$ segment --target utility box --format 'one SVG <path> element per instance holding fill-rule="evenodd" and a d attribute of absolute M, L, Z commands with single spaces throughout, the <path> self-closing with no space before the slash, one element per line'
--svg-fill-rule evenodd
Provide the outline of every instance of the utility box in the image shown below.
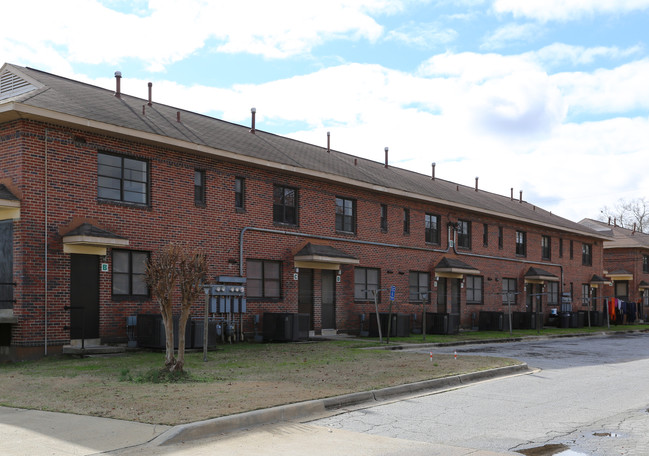
<path fill-rule="evenodd" d="M 263 339 L 267 341 L 288 342 L 304 340 L 308 340 L 310 324 L 310 314 L 284 313 L 263 313 Z"/>

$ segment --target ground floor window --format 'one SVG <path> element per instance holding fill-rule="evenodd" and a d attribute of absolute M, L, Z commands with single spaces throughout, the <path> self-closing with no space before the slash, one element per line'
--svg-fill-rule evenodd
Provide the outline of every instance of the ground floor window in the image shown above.
<path fill-rule="evenodd" d="M 546 286 L 546 292 L 548 297 L 547 301 L 548 305 L 559 305 L 559 282 L 548 282 Z"/>
<path fill-rule="evenodd" d="M 112 250 L 112 257 L 113 270 L 112 279 L 112 294 L 115 296 L 149 296 L 149 290 L 145 282 L 146 266 L 149 256 L 148 252 L 124 250 Z"/>
<path fill-rule="evenodd" d="M 430 274 L 426 272 L 409 271 L 409 302 L 430 302 L 429 292 L 430 286 Z"/>
<path fill-rule="evenodd" d="M 379 269 L 359 267 L 355 268 L 354 291 L 354 300 L 374 300 L 374 294 L 379 288 Z"/>
<path fill-rule="evenodd" d="M 516 305 L 517 301 L 517 280 L 510 278 L 502 278 L 502 305 Z"/>
<path fill-rule="evenodd" d="M 247 260 L 247 296 L 250 298 L 279 298 L 281 295 L 281 263 L 278 261 L 262 260 Z"/>
<path fill-rule="evenodd" d="M 466 300 L 468 304 L 483 304 L 483 277 L 479 276 L 466 276 Z"/>

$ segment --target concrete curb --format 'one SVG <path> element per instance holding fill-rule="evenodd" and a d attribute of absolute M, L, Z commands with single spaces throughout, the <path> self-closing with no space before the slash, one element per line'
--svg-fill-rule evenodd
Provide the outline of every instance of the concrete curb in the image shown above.
<path fill-rule="evenodd" d="M 530 372 L 526 362 L 516 365 L 407 384 L 372 391 L 353 393 L 334 397 L 279 406 L 175 426 L 150 441 L 148 445 L 157 446 L 170 445 L 209 437 L 255 426 L 295 420 L 324 413 L 328 411 L 375 402 L 379 402 L 426 391 L 434 391 L 457 387 L 484 380 Z"/>

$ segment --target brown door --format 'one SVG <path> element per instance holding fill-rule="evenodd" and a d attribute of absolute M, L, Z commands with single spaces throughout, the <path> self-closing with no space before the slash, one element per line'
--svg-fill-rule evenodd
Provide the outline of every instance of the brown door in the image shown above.
<path fill-rule="evenodd" d="M 321 313 L 322 329 L 336 329 L 335 312 L 335 294 L 336 272 L 332 270 L 322 270 L 322 276 L 321 280 L 322 282 Z"/>
<path fill-rule="evenodd" d="M 311 269 L 300 268 L 298 275 L 298 313 L 303 314 L 308 314 L 310 317 L 310 328 L 312 331 L 314 327 L 313 308 L 313 270 Z"/>
<path fill-rule="evenodd" d="M 0 223 L 0 309 L 13 309 L 13 294 L 13 221 L 4 221 Z"/>
<path fill-rule="evenodd" d="M 451 279 L 451 314 L 460 315 L 461 311 L 461 279 Z"/>
<path fill-rule="evenodd" d="M 71 254 L 71 275 L 70 298 L 70 339 L 90 339 L 99 338 L 99 256 L 93 255 Z"/>

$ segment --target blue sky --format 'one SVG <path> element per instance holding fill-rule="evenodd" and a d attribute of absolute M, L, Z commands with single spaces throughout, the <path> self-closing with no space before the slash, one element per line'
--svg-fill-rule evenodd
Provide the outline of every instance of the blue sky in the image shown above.
<path fill-rule="evenodd" d="M 524 199 L 569 219 L 597 218 L 603 206 L 613 207 L 618 200 L 649 197 L 649 0 L 332 0 L 326 1 L 290 0 L 233 2 L 184 0 L 123 1 L 119 0 L 23 1 L 3 6 L 5 16 L 23 19 L 3 22 L 0 32 L 0 60 L 36 68 L 113 89 L 115 70 L 123 72 L 122 91 L 146 98 L 148 81 L 153 82 L 153 101 L 189 109 L 237 123 L 250 124 L 250 107 L 257 108 L 257 128 L 324 146 L 330 131 L 332 148 L 382 162 L 385 147 L 390 147 L 390 163 L 429 175 L 432 161 L 436 163 L 436 177 L 472 186 L 478 176 L 481 189 L 505 195 L 522 191 Z"/>

